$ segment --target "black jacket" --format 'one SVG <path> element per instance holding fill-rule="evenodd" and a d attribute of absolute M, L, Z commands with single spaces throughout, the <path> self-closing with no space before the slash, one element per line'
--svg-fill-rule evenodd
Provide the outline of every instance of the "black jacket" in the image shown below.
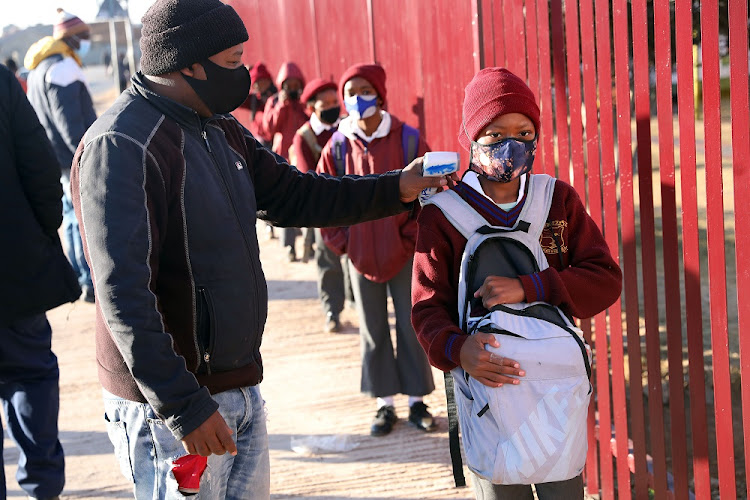
<path fill-rule="evenodd" d="M 255 226 L 257 215 L 282 226 L 299 227 L 337 226 L 392 215 L 410 208 L 399 201 L 399 172 L 383 176 L 334 178 L 300 173 L 263 147 L 230 115 L 202 119 L 193 110 L 150 91 L 138 74 L 130 87 L 88 130 L 73 161 L 71 186 L 86 253 L 94 275 L 97 300 L 97 355 L 100 383 L 110 392 L 126 399 L 150 403 L 178 439 L 193 431 L 218 408 L 209 394 L 256 384 L 262 380 L 261 338 L 267 315 L 267 288 L 260 260 Z"/>
<path fill-rule="evenodd" d="M 0 242 L 0 326 L 7 326 L 16 320 L 44 312 L 64 303 L 75 301 L 81 294 L 74 272 L 63 254 L 57 231 L 62 221 L 62 188 L 60 182 L 60 168 L 55 154 L 35 113 L 16 78 L 6 67 L 0 65 Z"/>

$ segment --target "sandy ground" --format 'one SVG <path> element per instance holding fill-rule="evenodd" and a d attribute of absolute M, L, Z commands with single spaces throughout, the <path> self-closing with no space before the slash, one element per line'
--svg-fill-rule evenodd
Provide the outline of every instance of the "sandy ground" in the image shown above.
<path fill-rule="evenodd" d="M 405 397 L 396 399 L 397 412 L 402 418 L 388 437 L 376 438 L 369 437 L 369 425 L 375 409 L 374 401 L 359 393 L 359 339 L 355 312 L 347 309 L 342 317 L 347 326 L 341 334 L 327 334 L 322 331 L 323 317 L 317 296 L 315 263 L 287 263 L 277 240 L 269 240 L 259 231 L 262 259 L 269 287 L 269 316 L 262 349 L 265 365 L 265 377 L 261 389 L 267 404 L 271 462 L 271 492 L 274 499 L 298 498 L 313 499 L 473 499 L 470 489 L 454 489 L 450 472 L 445 404 L 441 372 L 434 371 L 437 390 L 425 400 L 437 417 L 440 429 L 427 435 L 404 422 L 408 412 Z M 94 340 L 94 305 L 79 302 L 60 307 L 47 313 L 53 328 L 53 349 L 59 358 L 61 403 L 59 420 L 60 436 L 66 455 L 66 485 L 62 498 L 132 498 L 131 488 L 120 473 L 104 426 L 100 387 L 97 381 Z M 358 446 L 349 452 L 303 456 L 291 450 L 292 438 L 336 435 Z M 5 435 L 4 456 L 9 498 L 25 497 L 14 479 L 19 451 Z"/>

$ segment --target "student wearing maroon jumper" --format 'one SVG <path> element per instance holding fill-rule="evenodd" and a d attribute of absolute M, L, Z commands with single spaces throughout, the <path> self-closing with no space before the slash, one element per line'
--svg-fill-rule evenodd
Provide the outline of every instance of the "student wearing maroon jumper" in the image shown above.
<path fill-rule="evenodd" d="M 263 117 L 263 129 L 272 139 L 272 151 L 288 160 L 289 152 L 295 133 L 308 119 L 304 105 L 300 99 L 301 93 L 305 84 L 305 79 L 300 68 L 294 62 L 284 62 L 280 68 L 276 80 L 276 85 L 280 90 L 273 98 L 269 98 L 266 104 Z M 297 260 L 295 245 L 296 238 L 299 232 L 299 228 L 283 228 L 281 242 L 283 247 L 287 248 L 289 261 L 293 262 Z"/>
<path fill-rule="evenodd" d="M 257 139 L 266 147 L 271 147 L 272 136 L 264 129 L 263 124 L 264 109 L 269 98 L 275 94 L 277 90 L 273 83 L 271 75 L 266 66 L 262 61 L 258 61 L 250 68 L 249 72 L 251 79 L 251 93 L 240 107 L 249 111 L 248 129 L 253 135 Z"/>
<path fill-rule="evenodd" d="M 520 78 L 503 68 L 486 68 L 478 73 L 466 88 L 459 142 L 472 154 L 470 169 L 453 189 L 493 226 L 513 227 L 526 199 L 526 193 L 540 126 L 539 110 L 532 92 Z M 567 313 L 578 318 L 588 318 L 610 306 L 619 296 L 621 289 L 621 270 L 615 262 L 599 229 L 587 213 L 575 190 L 564 182 L 556 179 L 551 208 L 540 242 L 551 267 L 540 272 L 515 278 L 488 277 L 474 296 L 480 297 L 487 309 L 499 304 L 542 301 L 558 306 Z M 467 241 L 448 220 L 437 206 L 427 205 L 418 216 L 419 229 L 414 260 L 412 319 L 417 335 L 432 365 L 446 372 L 458 366 L 480 382 L 490 387 L 522 383 L 523 367 L 511 359 L 491 357 L 484 345 L 500 346 L 491 333 L 479 333 L 469 336 L 458 327 L 458 288 L 462 254 Z M 533 499 L 530 485 L 495 485 L 475 475 L 473 482 L 478 499 Z M 580 499 L 584 496 L 581 475 L 570 480 L 536 485 L 539 498 Z M 502 150 L 520 153 L 511 155 L 501 154 Z"/>
<path fill-rule="evenodd" d="M 322 149 L 334 133 L 340 120 L 341 110 L 337 92 L 337 86 L 334 82 L 317 78 L 307 83 L 301 97 L 301 101 L 306 104 L 310 119 L 295 134 L 290 154 L 290 163 L 294 164 L 301 172 L 315 171 Z M 318 292 L 326 317 L 324 329 L 327 333 L 340 331 L 339 315 L 343 308 L 345 299 L 345 283 L 349 282 L 347 274 L 345 257 L 337 255 L 324 242 L 318 228 L 305 228 L 303 232 L 304 238 L 304 247 L 302 261 L 306 262 L 314 256 L 318 271 Z"/>
<path fill-rule="evenodd" d="M 434 381 L 425 355 L 418 343 L 410 319 L 411 270 L 416 234 L 416 220 L 412 214 L 402 214 L 376 222 L 359 224 L 347 228 L 325 229 L 326 242 L 339 242 L 338 253 L 348 253 L 350 276 L 360 323 L 362 362 L 361 391 L 377 398 L 378 409 L 371 427 L 371 435 L 381 436 L 389 433 L 397 419 L 392 396 L 398 393 L 409 395 L 409 421 L 422 430 L 428 431 L 434 429 L 434 421 L 421 398 L 434 390 Z M 360 64 L 349 68 L 340 79 L 339 90 L 349 115 L 339 123 L 338 131 L 323 149 L 318 170 L 335 176 L 337 172 L 337 163 L 349 174 L 369 175 L 382 173 L 402 167 L 406 156 L 405 145 L 410 146 L 419 157 L 430 149 L 421 137 L 415 142 L 417 132 L 386 111 L 386 76 L 383 68 L 377 65 Z M 388 292 L 393 300 L 396 321 L 397 353 L 393 349 L 387 309 Z M 411 142 L 403 140 L 411 135 Z"/>

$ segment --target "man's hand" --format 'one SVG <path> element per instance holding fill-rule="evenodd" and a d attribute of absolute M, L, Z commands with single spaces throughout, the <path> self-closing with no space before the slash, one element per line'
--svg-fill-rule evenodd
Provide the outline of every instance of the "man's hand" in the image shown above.
<path fill-rule="evenodd" d="M 474 297 L 477 298 L 481 297 L 485 308 L 489 310 L 493 307 L 499 304 L 509 304 L 521 302 L 525 300 L 525 292 L 520 279 L 492 276 L 488 276 L 481 287 L 475 292 Z"/>
<path fill-rule="evenodd" d="M 400 189 L 400 198 L 402 202 L 406 203 L 414 201 L 423 189 L 435 187 L 442 187 L 448 184 L 446 177 L 422 177 L 422 169 L 423 157 L 417 158 L 401 171 L 399 187 Z M 454 181 L 459 181 L 456 173 L 450 175 Z"/>
<path fill-rule="evenodd" d="M 492 333 L 476 333 L 468 338 L 463 345 L 460 352 L 461 367 L 471 376 L 484 385 L 491 387 L 500 387 L 504 384 L 518 385 L 521 381 L 509 375 L 524 377 L 525 373 L 517 362 L 511 359 L 499 356 L 486 350 L 484 346 L 487 344 L 498 349 L 500 344 Z"/>
<path fill-rule="evenodd" d="M 208 456 L 212 454 L 221 455 L 228 451 L 231 455 L 237 455 L 237 448 L 231 436 L 232 431 L 227 425 L 220 413 L 217 411 L 204 422 L 196 429 L 182 439 L 182 443 L 186 451 L 190 454 L 195 454 L 203 456 Z"/>

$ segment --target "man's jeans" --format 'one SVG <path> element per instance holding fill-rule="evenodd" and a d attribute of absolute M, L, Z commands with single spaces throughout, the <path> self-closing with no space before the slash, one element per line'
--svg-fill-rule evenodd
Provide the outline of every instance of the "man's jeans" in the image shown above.
<path fill-rule="evenodd" d="M 232 431 L 238 452 L 234 457 L 227 453 L 223 455 L 211 455 L 200 483 L 200 492 L 191 499 L 266 500 L 270 498 L 270 470 L 265 408 L 258 386 L 229 390 L 212 396 L 219 404 L 219 411 Z M 106 425 L 123 475 L 134 484 L 134 495 L 136 499 L 183 499 L 171 470 L 172 461 L 187 454 L 182 443 L 173 436 L 162 420 L 158 418 L 150 405 L 122 399 L 104 390 L 104 404 Z"/>
<path fill-rule="evenodd" d="M 0 328 L 0 394 L 2 400 L 10 438 L 16 443 L 19 455 L 16 478 L 19 485 L 30 497 L 45 498 L 59 495 L 65 483 L 65 466 L 63 450 L 58 438 L 59 384 L 59 372 L 57 358 L 51 350 L 51 328 L 44 313 L 13 322 L 10 326 Z M 0 442 L 0 498 L 6 498 L 5 478 L 2 457 L 2 442 Z"/>
<path fill-rule="evenodd" d="M 74 209 L 70 192 L 70 185 L 69 180 L 62 178 L 63 192 L 62 202 L 63 206 L 63 222 L 62 227 L 64 236 L 65 252 L 78 279 L 79 284 L 82 288 L 86 287 L 93 289 L 92 279 L 90 269 L 84 255 L 82 240 L 80 232 L 79 225 Z"/>

